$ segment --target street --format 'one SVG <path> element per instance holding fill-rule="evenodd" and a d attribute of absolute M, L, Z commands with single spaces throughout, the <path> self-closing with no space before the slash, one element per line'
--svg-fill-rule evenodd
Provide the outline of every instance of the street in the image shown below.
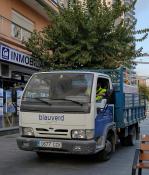
<path fill-rule="evenodd" d="M 131 165 L 132 165 L 135 148 L 135 146 L 131 147 L 122 147 L 118 145 L 116 151 L 113 155 L 111 160 L 106 162 L 95 162 L 95 160 L 89 157 L 82 156 L 62 155 L 48 155 L 48 158 L 44 159 L 39 159 L 34 152 L 28 152 L 22 151 L 17 148 L 16 141 L 17 134 L 13 135 L 9 135 L 0 137 L 0 175 L 37 175 L 77 175 L 75 174 L 82 175 L 131 175 Z M 141 133 L 149 133 L 149 119 L 147 119 L 141 123 Z M 144 171 L 143 175 L 147 175 L 148 173 Z"/>

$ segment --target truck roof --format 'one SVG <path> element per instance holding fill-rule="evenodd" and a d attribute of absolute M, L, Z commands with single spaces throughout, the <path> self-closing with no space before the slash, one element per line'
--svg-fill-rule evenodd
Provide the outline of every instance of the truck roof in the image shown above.
<path fill-rule="evenodd" d="M 61 70 L 63 71 L 53 71 L 41 72 L 33 73 L 36 74 L 40 74 L 44 73 L 42 74 L 49 73 L 84 73 L 93 74 L 97 76 L 102 76 L 103 77 L 110 78 L 110 76 L 106 74 L 101 73 L 92 71 L 79 71 L 81 70 L 77 71 L 79 70 L 73 71 L 69 71 L 71 70 L 65 71 Z"/>

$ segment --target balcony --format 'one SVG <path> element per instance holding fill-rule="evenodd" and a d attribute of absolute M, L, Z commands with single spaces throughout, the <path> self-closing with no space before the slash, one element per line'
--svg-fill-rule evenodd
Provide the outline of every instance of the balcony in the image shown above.
<path fill-rule="evenodd" d="M 28 6 L 35 10 L 35 11 L 48 20 L 49 20 L 49 19 L 46 9 L 51 10 L 52 10 L 52 11 L 57 13 L 58 11 L 58 6 L 67 8 L 68 4 L 68 0 L 20 0 Z"/>
<path fill-rule="evenodd" d="M 20 26 L 12 21 L 8 19 L 3 16 L 0 15 L 0 37 L 11 42 L 17 42 L 21 44 L 22 44 L 23 41 L 27 41 L 29 37 L 30 37 L 32 32 L 28 30 L 21 26 Z"/>
<path fill-rule="evenodd" d="M 46 9 L 50 10 L 49 9 L 55 12 L 58 12 L 58 6 L 65 7 L 67 7 L 68 1 L 69 0 L 31 0 L 33 1 L 29 0 L 20 0 L 23 2 L 27 5 L 33 9 L 38 13 L 48 20 L 49 20 L 48 15 L 45 9 Z"/>

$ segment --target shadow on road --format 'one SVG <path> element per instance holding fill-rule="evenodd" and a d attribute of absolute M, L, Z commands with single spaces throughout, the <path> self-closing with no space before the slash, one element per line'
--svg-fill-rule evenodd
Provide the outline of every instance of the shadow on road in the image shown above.
<path fill-rule="evenodd" d="M 100 161 L 96 159 L 94 155 L 80 155 L 64 154 L 60 154 L 48 153 L 43 157 L 41 158 L 36 155 L 36 153 L 29 153 L 33 155 L 31 156 L 30 154 L 30 160 L 31 162 L 35 162 L 40 164 L 49 163 L 64 164 L 68 164 L 73 165 L 71 164 L 80 165 L 85 165 L 98 164 L 102 164 L 106 163 L 104 161 Z M 117 157 L 118 154 L 122 154 L 128 151 L 128 152 L 133 149 L 134 151 L 135 146 L 128 147 L 124 147 L 119 144 L 118 144 L 116 148 L 116 152 L 114 153 L 113 154 L 111 160 L 109 160 L 109 162 L 114 160 L 114 157 Z M 28 159 L 27 161 L 29 161 Z"/>

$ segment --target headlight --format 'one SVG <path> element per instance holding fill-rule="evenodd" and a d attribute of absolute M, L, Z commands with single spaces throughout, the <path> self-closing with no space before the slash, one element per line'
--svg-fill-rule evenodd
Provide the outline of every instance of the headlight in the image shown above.
<path fill-rule="evenodd" d="M 72 130 L 72 138 L 77 139 L 85 139 L 86 138 L 85 135 L 85 130 Z"/>
<path fill-rule="evenodd" d="M 73 139 L 92 139 L 94 136 L 94 130 L 89 130 L 91 129 L 85 130 L 82 129 L 78 130 L 72 130 L 71 135 Z"/>
<path fill-rule="evenodd" d="M 34 136 L 34 133 L 33 128 L 29 127 L 22 127 L 22 135 L 25 136 Z"/>

